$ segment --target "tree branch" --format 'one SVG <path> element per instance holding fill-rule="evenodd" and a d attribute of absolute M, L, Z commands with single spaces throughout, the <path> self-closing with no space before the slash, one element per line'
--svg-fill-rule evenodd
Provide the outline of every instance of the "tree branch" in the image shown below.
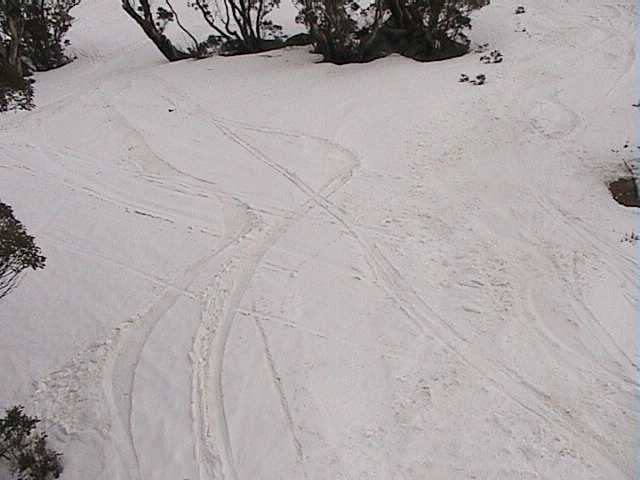
<path fill-rule="evenodd" d="M 165 2 L 174 16 L 176 23 L 181 30 L 190 37 L 194 45 L 195 52 L 199 50 L 199 43 L 195 37 L 186 29 L 180 21 L 179 17 L 177 13 L 174 8 L 169 1 L 170 0 L 165 0 Z"/>

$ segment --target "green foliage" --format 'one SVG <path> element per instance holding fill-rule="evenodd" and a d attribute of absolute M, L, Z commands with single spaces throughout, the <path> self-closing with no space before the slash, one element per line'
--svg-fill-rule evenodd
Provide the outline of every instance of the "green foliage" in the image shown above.
<path fill-rule="evenodd" d="M 73 18 L 69 13 L 70 9 L 77 4 L 79 0 L 0 0 L 0 112 L 21 109 L 31 109 L 33 105 L 33 94 L 32 81 L 27 78 L 33 71 L 44 71 L 59 67 L 71 61 L 63 52 L 68 43 L 64 37 L 71 25 Z"/>
<path fill-rule="evenodd" d="M 337 64 L 368 61 L 393 53 L 399 53 L 408 57 L 424 61 L 435 60 L 460 55 L 468 51 L 469 41 L 464 32 L 471 28 L 470 13 L 488 4 L 490 0 L 374 0 L 368 6 L 353 0 L 300 0 L 298 21 L 307 25 L 317 52 L 323 54 L 324 60 Z"/>
<path fill-rule="evenodd" d="M 363 43 L 359 34 L 365 29 L 358 29 L 358 17 L 364 18 L 358 3 L 352 0 L 303 0 L 297 21 L 308 26 L 317 53 L 321 53 L 327 61 L 340 64 L 360 61 L 363 56 Z"/>
<path fill-rule="evenodd" d="M 22 52 L 25 57 L 29 58 L 36 70 L 44 71 L 59 67 L 69 62 L 69 58 L 65 55 L 64 51 L 69 42 L 64 38 L 70 27 L 73 19 L 69 12 L 79 2 L 76 0 L 34 0 L 24 6 L 25 21 L 22 48 Z"/>
<path fill-rule="evenodd" d="M 15 287 L 21 273 L 28 268 L 36 270 L 44 268 L 46 258 L 40 254 L 40 249 L 35 245 L 34 238 L 26 233 L 23 225 L 15 218 L 11 207 L 0 201 L 0 299 L 4 297 Z"/>
<path fill-rule="evenodd" d="M 16 480 L 47 480 L 59 477 L 62 472 L 61 454 L 47 447 L 46 434 L 35 432 L 40 419 L 24 414 L 22 406 L 15 406 L 6 410 L 4 418 L 0 418 L 0 461 L 4 462 Z"/>
<path fill-rule="evenodd" d="M 70 27 L 73 19 L 69 12 L 72 8 L 78 4 L 79 0 L 0 0 L 0 61 L 8 63 L 20 72 L 22 68 L 23 58 L 28 59 L 28 67 L 40 71 L 56 68 L 68 62 L 69 58 L 63 52 L 69 42 L 64 38 Z M 17 55 L 10 57 L 7 52 L 17 51 Z"/>

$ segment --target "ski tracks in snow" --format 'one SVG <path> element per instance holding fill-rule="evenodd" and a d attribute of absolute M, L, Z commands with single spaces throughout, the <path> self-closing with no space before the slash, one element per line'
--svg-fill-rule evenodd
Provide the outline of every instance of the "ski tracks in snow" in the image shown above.
<path fill-rule="evenodd" d="M 346 213 L 335 205 L 330 199 L 331 194 L 321 189 L 317 192 L 295 173 L 270 157 L 242 137 L 238 132 L 238 127 L 275 135 L 295 135 L 269 128 L 249 125 L 220 118 L 198 108 L 201 116 L 208 120 L 226 137 L 237 144 L 276 173 L 285 179 L 308 198 L 302 209 L 317 207 L 323 210 L 343 226 L 360 246 L 370 268 L 388 294 L 424 337 L 436 339 L 459 357 L 461 361 L 497 387 L 508 397 L 522 408 L 541 420 L 563 430 L 566 434 L 583 444 L 585 448 L 609 460 L 613 465 L 617 465 L 614 452 L 595 435 L 583 434 L 589 428 L 585 425 L 576 426 L 576 420 L 551 401 L 549 397 L 527 381 L 511 368 L 494 359 L 485 351 L 471 360 L 464 355 L 469 342 L 453 325 L 431 308 L 411 286 L 378 246 L 368 241 L 351 221 Z M 260 261 L 277 240 L 304 213 L 298 210 L 291 218 L 273 229 L 248 257 L 250 262 L 242 268 L 224 311 L 215 340 L 216 348 L 207 354 L 216 356 L 212 365 L 208 359 L 204 361 L 205 370 L 211 371 L 202 378 L 210 378 L 216 399 L 211 401 L 210 411 L 215 411 L 219 440 L 223 448 L 225 471 L 234 480 L 238 480 L 233 461 L 233 456 L 224 410 L 224 394 L 222 390 L 222 374 L 224 363 L 224 350 L 233 319 L 239 308 L 243 296 Z M 288 408 L 284 391 L 278 383 L 277 388 L 283 411 L 289 422 L 293 423 Z M 276 376 L 269 349 L 267 336 L 258 321 L 259 332 L 263 339 L 267 360 L 271 359 L 270 370 Z M 344 185 L 359 165 L 358 161 L 355 166 L 334 180 L 337 187 Z M 302 448 L 295 436 L 295 425 L 291 425 L 292 436 L 299 457 L 303 457 Z M 570 127 L 556 137 L 559 138 L 574 131 L 577 121 L 575 115 Z M 200 395 L 206 394 L 210 390 L 200 385 Z M 206 408 L 203 415 L 203 422 L 209 421 Z M 202 343 L 212 345 L 211 340 Z M 188 101 L 183 96 L 180 101 Z M 210 332 L 211 328 L 203 329 Z"/>
<path fill-rule="evenodd" d="M 234 320 L 241 306 L 242 301 L 256 271 L 265 256 L 292 225 L 299 221 L 312 209 L 319 206 L 335 217 L 337 212 L 327 198 L 346 184 L 360 164 L 356 156 L 345 148 L 329 140 L 305 134 L 280 131 L 275 129 L 222 119 L 207 112 L 198 104 L 161 79 L 166 87 L 194 112 L 208 120 L 227 138 L 288 182 L 306 196 L 306 200 L 272 225 L 262 221 L 236 242 L 236 251 L 216 276 L 207 291 L 200 323 L 195 336 L 191 355 L 192 367 L 192 414 L 196 450 L 195 454 L 201 480 L 221 475 L 232 480 L 240 480 L 236 469 L 224 402 L 223 378 L 225 349 Z M 295 173 L 270 157 L 243 137 L 236 129 L 252 130 L 266 134 L 313 141 L 320 144 L 326 152 L 333 151 L 348 159 L 347 165 L 334 171 L 323 185 L 316 191 Z M 278 375 L 264 328 L 258 319 L 256 323 L 265 354 L 265 359 L 284 418 L 290 432 L 297 463 L 306 479 L 303 445 L 298 437 L 296 425 L 288 403 L 286 393 Z M 342 224 L 347 224 L 338 213 Z"/>
<path fill-rule="evenodd" d="M 225 233 L 214 250 L 190 264 L 175 278 L 167 281 L 152 279 L 164 288 L 149 305 L 115 329 L 109 338 L 77 354 L 70 363 L 40 382 L 34 401 L 53 410 L 46 416 L 61 425 L 70 436 L 82 422 L 75 418 L 81 410 L 76 403 L 87 401 L 72 385 L 77 382 L 86 385 L 86 397 L 99 394 L 89 392 L 91 385 L 102 390 L 107 410 L 95 420 L 106 423 L 96 426 L 120 464 L 110 476 L 138 480 L 144 479 L 135 440 L 135 420 L 133 416 L 134 386 L 144 348 L 160 321 L 186 292 L 204 275 L 213 275 L 209 286 L 203 294 L 201 319 L 195 335 L 191 354 L 192 372 L 191 410 L 195 447 L 194 453 L 201 480 L 224 477 L 238 480 L 224 407 L 223 376 L 225 347 L 235 317 L 256 270 L 267 253 L 290 227 L 318 205 L 326 206 L 328 196 L 340 189 L 349 179 L 359 163 L 349 151 L 329 140 L 297 133 L 281 132 L 261 126 L 234 124 L 238 128 L 318 142 L 327 152 L 336 151 L 340 156 L 349 158 L 347 167 L 339 168 L 317 192 L 291 171 L 274 161 L 233 130 L 232 123 L 213 117 L 212 122 L 226 138 L 238 145 L 305 194 L 307 199 L 271 225 L 267 224 L 253 208 L 220 188 L 216 183 L 180 169 L 154 151 L 145 138 L 145 134 L 125 113 L 109 102 L 111 111 L 129 131 L 131 137 L 153 163 L 153 176 L 143 172 L 133 177 L 133 184 L 143 182 L 156 189 L 215 199 L 222 207 L 225 217 Z M 70 151 L 56 151 L 40 148 L 40 152 L 54 176 L 74 190 L 84 190 L 101 200 L 131 211 L 154 217 L 194 221 L 172 207 L 134 194 L 137 189 L 105 182 L 86 167 L 90 164 Z M 304 472 L 304 454 L 283 386 L 278 379 L 265 330 L 256 320 L 265 351 L 265 357 L 291 438 L 297 462 Z M 128 172 L 114 169 L 115 176 L 131 184 Z M 194 110 L 206 113 L 194 103 Z M 61 407 L 54 412 L 55 404 Z"/>
<path fill-rule="evenodd" d="M 239 250 L 245 252 L 241 257 L 233 260 L 225 269 L 223 275 L 230 277 L 214 286 L 208 306 L 203 315 L 203 322 L 198 330 L 194 344 L 194 391 L 199 394 L 193 400 L 201 420 L 195 424 L 201 438 L 204 434 L 207 454 L 197 453 L 198 458 L 216 458 L 221 454 L 224 474 L 233 480 L 239 480 L 235 466 L 233 453 L 225 411 L 223 384 L 224 354 L 228 337 L 244 296 L 258 267 L 267 253 L 294 223 L 298 222 L 313 208 L 321 195 L 337 191 L 351 175 L 351 169 L 345 172 L 339 172 L 315 193 L 308 185 L 304 190 L 309 196 L 307 200 L 290 214 L 270 227 L 265 226 L 253 232 L 245 241 L 250 244 Z M 290 431 L 297 463 L 304 473 L 304 452 L 283 386 L 276 374 L 276 367 L 269 349 L 266 331 L 256 320 L 265 351 L 265 357 L 285 420 Z M 225 126 L 224 131 L 227 136 L 269 165 L 295 185 L 300 186 L 304 183 L 293 173 L 268 158 Z M 211 440 L 212 434 L 217 436 L 217 443 Z"/>

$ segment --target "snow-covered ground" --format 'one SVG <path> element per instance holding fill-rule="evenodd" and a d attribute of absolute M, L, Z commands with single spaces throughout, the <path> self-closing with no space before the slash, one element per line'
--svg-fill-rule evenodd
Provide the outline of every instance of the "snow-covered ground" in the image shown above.
<path fill-rule="evenodd" d="M 606 188 L 638 150 L 634 0 L 539 0 L 526 2 L 527 14 L 515 15 L 516 0 L 495 0 L 475 17 L 472 39 L 504 53 L 503 64 L 482 65 L 478 53 L 445 62 L 422 64 L 396 56 L 364 65 L 323 65 L 303 47 L 249 56 L 167 64 L 113 0 L 83 0 L 71 37 L 77 62 L 37 77 L 37 110 L 0 116 L 0 198 L 12 206 L 47 256 L 46 270 L 29 273 L 0 306 L 0 407 L 19 402 L 46 420 L 52 443 L 66 455 L 64 479 L 143 480 L 265 480 L 636 479 L 634 438 L 638 430 L 636 327 L 639 276 L 636 247 L 622 238 L 639 229 L 636 213 L 613 202 Z M 458 83 L 460 73 L 488 75 L 484 87 Z"/>

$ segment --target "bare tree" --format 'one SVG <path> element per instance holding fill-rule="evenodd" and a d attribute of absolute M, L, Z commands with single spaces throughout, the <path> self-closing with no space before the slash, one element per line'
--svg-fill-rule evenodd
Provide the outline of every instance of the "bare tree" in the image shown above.
<path fill-rule="evenodd" d="M 267 17 L 272 10 L 280 4 L 280 0 L 192 0 L 192 6 L 201 13 L 205 21 L 214 31 L 214 36 L 218 37 L 221 43 L 225 44 L 229 50 L 235 53 L 251 53 L 260 51 L 268 48 L 269 41 L 279 36 L 281 28 L 270 21 Z"/>
<path fill-rule="evenodd" d="M 169 7 L 169 11 L 164 11 L 165 18 L 169 21 L 174 20 L 181 31 L 187 35 L 193 43 L 193 45 L 190 51 L 193 52 L 197 52 L 200 56 L 202 53 L 202 43 L 198 41 L 194 35 L 186 28 L 180 20 L 179 16 L 177 12 L 169 1 L 170 0 L 165 0 L 166 5 Z M 158 7 L 158 12 L 162 11 L 162 7 Z"/>
<path fill-rule="evenodd" d="M 169 61 L 175 61 L 187 58 L 198 58 L 206 56 L 215 50 L 225 53 L 250 53 L 262 51 L 270 48 L 275 44 L 283 44 L 280 40 L 281 28 L 267 18 L 270 12 L 279 4 L 281 0 L 188 0 L 187 5 L 197 10 L 214 33 L 205 41 L 199 41 L 185 26 L 180 20 L 178 13 L 171 2 L 165 0 L 165 6 L 159 6 L 154 12 L 149 0 L 122 0 L 122 6 L 125 11 L 142 29 Z M 165 34 L 167 24 L 175 21 L 179 29 L 188 36 L 193 44 L 185 51 L 177 48 Z"/>
<path fill-rule="evenodd" d="M 122 0 L 122 8 L 141 28 L 149 39 L 153 42 L 161 53 L 171 62 L 195 57 L 195 52 L 186 52 L 176 47 L 164 33 L 164 26 L 168 22 L 161 23 L 157 17 L 153 12 L 149 0 Z M 161 8 L 160 16 L 164 15 Z"/>

